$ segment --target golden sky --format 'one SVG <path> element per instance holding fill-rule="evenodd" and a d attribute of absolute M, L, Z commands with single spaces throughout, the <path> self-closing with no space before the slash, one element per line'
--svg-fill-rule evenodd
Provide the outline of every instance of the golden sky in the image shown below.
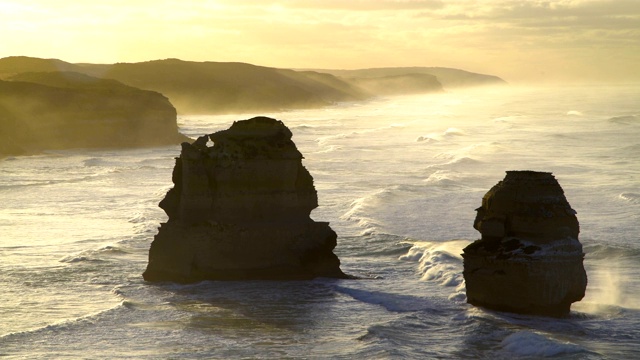
<path fill-rule="evenodd" d="M 274 67 L 343 69 L 396 66 L 441 66 L 497 75 L 511 82 L 546 81 L 573 81 L 640 82 L 640 0 L 298 0 L 50 0 L 0 0 L 0 57 L 19 55 L 60 59 L 65 61 L 99 63 L 132 62 L 169 58 L 198 61 L 236 61 Z"/>

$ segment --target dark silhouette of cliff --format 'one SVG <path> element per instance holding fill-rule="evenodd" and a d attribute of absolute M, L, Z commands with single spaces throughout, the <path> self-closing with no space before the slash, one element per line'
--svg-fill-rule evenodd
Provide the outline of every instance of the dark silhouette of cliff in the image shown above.
<path fill-rule="evenodd" d="M 135 87 L 156 91 L 166 95 L 181 113 L 225 113 L 263 111 L 326 106 L 338 102 L 363 100 L 368 96 L 357 88 L 331 75 L 265 67 L 242 63 L 226 62 L 194 62 L 175 59 L 168 59 L 137 63 L 119 63 L 111 65 L 85 65 L 82 71 L 103 78 L 114 79 Z"/>
<path fill-rule="evenodd" d="M 78 65 L 76 65 L 56 59 L 45 59 L 22 56 L 12 56 L 0 59 L 0 79 L 5 79 L 18 74 L 28 72 L 39 72 L 72 71 L 81 72 Z"/>
<path fill-rule="evenodd" d="M 436 92 L 452 87 L 504 84 L 503 80 L 495 76 L 478 74 L 456 69 L 419 67 L 348 70 L 333 70 L 299 71 L 266 67 L 234 62 L 196 62 L 170 59 L 133 63 L 99 64 L 73 64 L 55 59 L 42 59 L 23 57 L 0 58 L 0 80 L 25 72 L 68 71 L 86 74 L 97 78 L 116 80 L 129 86 L 161 93 L 167 97 L 180 113 L 240 113 L 326 106 L 338 102 L 358 101 L 376 96 Z"/>
<path fill-rule="evenodd" d="M 115 90 L 123 92 L 139 92 L 140 89 L 130 86 L 124 84 L 115 80 L 98 78 L 81 73 L 72 71 L 50 71 L 46 72 L 26 72 L 17 74 L 6 78 L 9 81 L 16 81 L 34 83 L 53 87 L 57 87 L 71 89 L 101 90 L 106 92 Z"/>
<path fill-rule="evenodd" d="M 153 146 L 179 143 L 188 139 L 177 131 L 176 111 L 167 98 L 159 93 L 137 89 L 112 80 L 95 79 L 84 74 L 65 72 L 20 73 L 9 78 L 13 81 L 0 81 L 0 156 L 5 155 L 34 153 L 49 149 Z"/>
<path fill-rule="evenodd" d="M 504 80 L 496 76 L 490 75 L 480 74 L 458 69 L 439 67 L 392 67 L 388 68 L 377 68 L 350 70 L 316 70 L 318 71 L 330 74 L 353 81 L 360 81 L 357 79 L 381 79 L 387 77 L 405 76 L 409 77 L 416 76 L 420 74 L 434 76 L 437 80 L 445 89 L 450 88 L 493 85 L 503 85 L 507 83 Z"/>
<path fill-rule="evenodd" d="M 370 97 L 367 93 L 347 82 L 332 75 L 309 71 L 298 71 L 258 66 L 244 63 L 230 62 L 197 62 L 169 59 L 135 63 L 97 64 L 72 64 L 53 59 L 42 59 L 22 57 L 0 58 L 0 79 L 10 77 L 23 72 L 52 71 L 60 70 L 77 72 L 104 79 L 112 79 L 131 86 L 164 94 L 181 113 L 228 113 L 315 107 L 325 106 L 336 102 L 357 101 Z"/>

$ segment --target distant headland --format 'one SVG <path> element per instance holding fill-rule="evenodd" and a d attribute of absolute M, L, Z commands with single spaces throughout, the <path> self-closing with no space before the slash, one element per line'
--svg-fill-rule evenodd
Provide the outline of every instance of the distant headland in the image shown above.
<path fill-rule="evenodd" d="M 178 132 L 176 110 L 165 96 L 159 93 L 131 87 L 113 80 L 97 79 L 83 74 L 68 72 L 35 72 L 13 75 L 9 81 L 0 80 L 0 156 L 34 154 L 47 150 L 78 148 L 116 148 L 158 146 L 180 143 L 189 139 Z"/>
<path fill-rule="evenodd" d="M 236 62 L 198 62 L 168 59 L 134 63 L 99 64 L 74 64 L 55 59 L 45 59 L 26 57 L 7 57 L 0 59 L 0 80 L 5 80 L 20 73 L 61 71 L 79 73 L 102 79 L 111 79 L 136 88 L 158 92 L 167 97 L 180 113 L 188 114 L 201 113 L 211 114 L 277 110 L 326 106 L 338 102 L 358 101 L 381 95 L 399 95 L 409 93 L 422 93 L 437 92 L 457 87 L 507 84 L 497 76 L 473 73 L 457 69 L 434 67 L 409 67 L 350 70 L 298 70 L 274 68 Z"/>
<path fill-rule="evenodd" d="M 273 68 L 234 62 L 197 62 L 169 59 L 132 63 L 101 64 L 69 63 L 61 60 L 14 56 L 0 59 L 0 156 L 32 153 L 50 149 L 98 147 L 133 147 L 179 143 L 187 139 L 177 131 L 177 113 L 190 114 L 209 114 L 240 113 L 321 107 L 341 102 L 361 101 L 379 96 L 438 92 L 457 87 L 507 84 L 496 76 L 472 73 L 456 69 L 421 67 L 365 69 L 359 70 L 300 70 Z"/>

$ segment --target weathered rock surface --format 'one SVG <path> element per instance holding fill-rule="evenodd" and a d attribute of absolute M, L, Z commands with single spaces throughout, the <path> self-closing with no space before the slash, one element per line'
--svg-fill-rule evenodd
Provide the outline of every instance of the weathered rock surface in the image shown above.
<path fill-rule="evenodd" d="M 463 274 L 466 281 L 467 301 L 471 304 L 504 311 L 554 316 L 564 316 L 569 313 L 571 304 L 582 299 L 585 294 L 587 279 L 583 264 L 584 253 L 578 240 L 579 224 L 574 211 L 566 200 L 562 188 L 551 173 L 528 171 L 508 171 L 506 177 L 486 193 L 482 200 L 482 206 L 478 208 L 474 226 L 483 236 L 463 250 L 464 268 Z"/>
<path fill-rule="evenodd" d="M 241 280 L 256 279 L 299 280 L 320 277 L 347 278 L 339 267 L 340 261 L 332 251 L 336 245 L 336 234 L 326 222 L 314 222 L 309 214 L 318 204 L 312 177 L 302 164 L 302 156 L 291 139 L 292 133 L 282 122 L 267 117 L 259 117 L 236 122 L 228 129 L 201 137 L 191 144 L 183 142 L 181 156 L 177 158 L 173 174 L 174 186 L 159 204 L 169 216 L 168 222 L 162 224 L 150 247 L 148 267 L 142 276 L 149 281 L 194 282 L 204 280 Z M 209 140 L 213 141 L 213 146 L 208 145 Z"/>

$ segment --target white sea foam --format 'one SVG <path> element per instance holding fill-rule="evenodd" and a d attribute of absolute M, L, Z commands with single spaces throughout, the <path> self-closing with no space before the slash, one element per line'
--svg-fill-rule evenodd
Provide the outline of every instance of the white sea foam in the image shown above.
<path fill-rule="evenodd" d="M 453 240 L 455 241 L 440 242 L 436 243 L 432 242 L 418 242 L 413 245 L 405 255 L 400 256 L 399 260 L 417 262 L 418 264 L 418 270 L 422 275 L 422 279 L 426 281 L 434 281 L 444 286 L 459 286 L 463 280 L 461 270 L 461 255 L 462 249 L 470 243 L 465 240 Z"/>
<path fill-rule="evenodd" d="M 325 145 L 336 140 L 349 139 L 360 138 L 364 135 L 368 135 L 374 133 L 378 133 L 387 131 L 392 130 L 398 128 L 402 128 L 406 126 L 405 124 L 397 123 L 394 123 L 380 127 L 348 132 L 341 133 L 320 137 L 315 140 L 319 145 Z"/>
<path fill-rule="evenodd" d="M 459 182 L 459 175 L 454 172 L 446 170 L 437 170 L 428 176 L 424 181 L 426 184 L 449 188 L 453 187 L 464 186 L 463 184 Z"/>
<path fill-rule="evenodd" d="M 395 185 L 376 190 L 358 199 L 353 200 L 350 205 L 349 210 L 342 215 L 340 219 L 356 222 L 360 227 L 376 229 L 383 225 L 371 215 L 377 213 L 377 210 L 382 210 L 394 199 L 401 198 L 408 193 L 414 192 L 415 186 Z"/>
<path fill-rule="evenodd" d="M 629 192 L 625 193 L 621 193 L 619 196 L 619 198 L 623 200 L 631 203 L 636 204 L 640 203 L 640 193 L 632 193 Z"/>
<path fill-rule="evenodd" d="M 312 214 L 318 221 L 329 221 L 338 234 L 337 253 L 344 271 L 381 280 L 318 280 L 307 282 L 207 282 L 189 285 L 151 284 L 142 281 L 150 242 L 167 215 L 156 205 L 173 185 L 170 177 L 180 146 L 147 149 L 55 151 L 43 156 L 18 157 L 0 162 L 0 258 L 0 298 L 1 332 L 19 334 L 0 338 L 0 354 L 16 358 L 44 358 L 52 356 L 110 358 L 538 358 L 546 356 L 585 358 L 636 358 L 640 315 L 636 308 L 640 284 L 640 249 L 637 242 L 639 161 L 638 89 L 633 87 L 610 89 L 573 87 L 568 89 L 457 90 L 435 95 L 381 99 L 365 103 L 270 114 L 289 126 L 316 184 L 320 205 Z M 483 195 L 511 169 L 535 169 L 554 172 L 579 216 L 589 283 L 585 300 L 574 304 L 570 319 L 553 319 L 491 312 L 466 304 L 460 250 L 479 235 L 472 225 Z M 180 116 L 180 131 L 194 137 L 228 128 L 234 120 L 250 118 L 253 114 L 210 116 Z M 118 304 L 117 309 L 83 320 L 74 320 Z M 575 108 L 584 116 L 564 115 Z"/>
<path fill-rule="evenodd" d="M 419 136 L 416 140 L 418 142 L 423 142 L 428 143 L 434 141 L 440 141 L 457 137 L 461 137 L 467 134 L 461 129 L 451 127 L 441 132 L 437 133 L 431 133 L 424 135 Z"/>
<path fill-rule="evenodd" d="M 564 354 L 572 354 L 586 352 L 586 349 L 578 345 L 567 342 L 562 342 L 551 339 L 537 333 L 530 331 L 520 331 L 507 336 L 501 343 L 502 348 L 508 352 L 516 356 L 537 357 L 553 357 Z"/>
<path fill-rule="evenodd" d="M 588 267 L 588 274 L 589 282 L 586 295 L 582 302 L 575 304 L 574 309 L 580 311 L 594 314 L 607 313 L 611 311 L 611 307 L 640 310 L 640 298 L 637 297 L 638 287 L 630 284 L 630 277 L 635 276 L 634 272 L 630 271 L 631 264 L 637 263 L 640 258 L 637 255 L 633 257 L 606 258 L 604 262 L 599 261 Z"/>
<path fill-rule="evenodd" d="M 480 161 L 474 159 L 469 157 L 463 156 L 454 156 L 449 157 L 449 156 L 445 157 L 451 159 L 445 163 L 435 164 L 427 166 L 427 169 L 441 169 L 445 168 L 452 169 L 466 168 L 480 163 Z"/>
<path fill-rule="evenodd" d="M 136 212 L 128 221 L 135 224 L 140 223 L 146 222 L 147 220 L 146 216 L 141 212 Z"/>
<path fill-rule="evenodd" d="M 321 154 L 334 152 L 343 149 L 343 147 L 338 145 L 327 145 L 322 149 L 318 151 L 314 152 Z"/>
<path fill-rule="evenodd" d="M 416 138 L 416 142 L 422 142 L 429 143 L 434 141 L 438 141 L 438 140 L 432 137 L 428 136 L 418 136 L 420 137 Z"/>
<path fill-rule="evenodd" d="M 367 213 L 366 208 L 370 206 L 377 201 L 376 196 L 384 192 L 384 189 L 370 195 L 357 199 L 352 202 L 349 210 L 341 216 L 341 219 L 357 223 L 359 227 L 366 229 L 363 234 L 370 234 L 374 232 L 378 225 L 373 218 L 363 215 Z"/>
<path fill-rule="evenodd" d="M 125 305 L 123 300 L 120 303 L 112 307 L 74 318 L 60 320 L 38 328 L 15 332 L 10 332 L 0 336 L 0 341 L 13 340 L 16 338 L 24 337 L 41 333 L 53 333 L 63 331 L 72 327 L 92 323 L 97 319 L 121 308 Z"/>

